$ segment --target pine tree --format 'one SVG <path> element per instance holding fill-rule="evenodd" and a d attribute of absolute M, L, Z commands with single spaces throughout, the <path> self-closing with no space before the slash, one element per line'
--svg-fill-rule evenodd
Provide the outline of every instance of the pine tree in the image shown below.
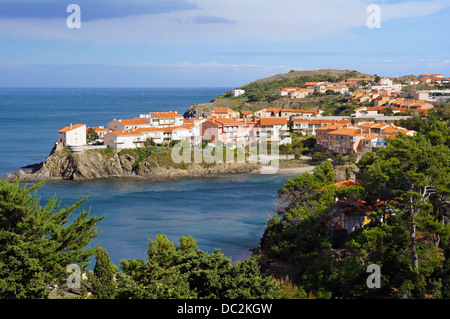
<path fill-rule="evenodd" d="M 94 297 L 100 299 L 114 299 L 116 294 L 116 290 L 115 275 L 117 271 L 116 266 L 112 264 L 109 256 L 105 249 L 98 247 L 95 250 L 96 263 L 93 272 L 92 280 L 91 278 Z"/>
<path fill-rule="evenodd" d="M 27 184 L 20 188 L 18 179 L 15 183 L 0 181 L 0 298 L 46 298 L 50 292 L 49 288 L 56 285 L 63 286 L 67 281 L 69 274 L 66 270 L 69 265 L 77 264 L 83 272 L 90 263 L 90 259 L 93 255 L 93 249 L 87 248 L 93 238 L 99 236 L 95 224 L 103 218 L 94 217 L 88 218 L 90 211 L 82 211 L 69 225 L 69 216 L 87 200 L 86 198 L 67 208 L 60 208 L 60 202 L 54 197 L 43 206 L 40 205 L 40 198 L 36 197 L 37 190 L 43 186 L 45 182 L 40 182 L 28 188 Z"/>

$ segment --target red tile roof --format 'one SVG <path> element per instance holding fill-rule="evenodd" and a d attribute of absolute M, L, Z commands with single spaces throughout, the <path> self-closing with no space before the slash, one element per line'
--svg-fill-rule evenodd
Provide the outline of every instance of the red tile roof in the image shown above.
<path fill-rule="evenodd" d="M 62 133 L 70 131 L 81 127 L 85 126 L 85 124 L 76 124 L 72 125 L 72 124 L 70 125 L 65 127 L 59 130 L 58 129 L 58 133 Z"/>
<path fill-rule="evenodd" d="M 260 125 L 263 126 L 284 125 L 287 124 L 287 118 L 261 118 Z"/>

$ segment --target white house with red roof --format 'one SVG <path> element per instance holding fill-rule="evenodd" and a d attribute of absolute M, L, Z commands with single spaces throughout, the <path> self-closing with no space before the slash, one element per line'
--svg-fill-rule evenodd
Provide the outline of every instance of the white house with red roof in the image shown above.
<path fill-rule="evenodd" d="M 86 139 L 86 124 L 69 124 L 69 125 L 59 130 L 58 131 L 58 135 L 57 148 L 58 150 L 63 148 L 79 146 L 83 146 L 87 144 Z"/>
<path fill-rule="evenodd" d="M 115 119 L 107 124 L 107 128 L 112 130 L 115 131 L 126 131 L 134 129 L 143 128 L 147 128 L 151 127 L 151 125 L 148 120 L 147 120 L 140 118 L 136 118 L 134 119 Z"/>
<path fill-rule="evenodd" d="M 107 147 L 112 149 L 116 151 L 119 151 L 123 149 L 132 149 L 143 146 L 146 140 L 143 135 L 138 129 L 133 131 L 113 131 L 106 134 L 104 138 L 104 143 Z"/>
<path fill-rule="evenodd" d="M 260 138 L 269 142 L 273 142 L 275 141 L 281 144 L 287 144 L 291 143 L 291 139 L 288 130 L 288 118 L 260 118 Z"/>
<path fill-rule="evenodd" d="M 168 111 L 170 112 L 151 112 L 147 114 L 141 114 L 140 117 L 142 119 L 147 120 L 152 127 L 162 127 L 179 126 L 183 125 L 183 121 L 184 117 L 176 112 Z"/>

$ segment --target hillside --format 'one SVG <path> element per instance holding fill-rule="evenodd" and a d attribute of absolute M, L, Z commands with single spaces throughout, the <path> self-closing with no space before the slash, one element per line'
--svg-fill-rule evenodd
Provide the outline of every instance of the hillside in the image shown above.
<path fill-rule="evenodd" d="M 185 117 L 207 117 L 214 108 L 221 107 L 228 107 L 235 110 L 242 111 L 255 111 L 264 108 L 270 107 L 300 109 L 317 109 L 327 104 L 343 101 L 335 96 L 313 96 L 305 99 L 293 100 L 285 98 L 281 98 L 277 93 L 283 87 L 295 86 L 302 87 L 306 82 L 319 81 L 340 81 L 354 77 L 374 77 L 374 75 L 366 74 L 353 70 L 320 69 L 311 71 L 292 71 L 282 74 L 278 74 L 268 77 L 256 80 L 240 87 L 247 91 L 244 95 L 237 97 L 232 97 L 230 91 L 214 99 L 208 103 L 196 104 L 190 106 L 184 114 Z M 330 111 L 334 112 L 334 109 Z"/>
<path fill-rule="evenodd" d="M 259 84 L 268 82 L 279 81 L 287 79 L 294 80 L 301 78 L 308 77 L 334 77 L 338 78 L 365 77 L 373 77 L 374 75 L 362 73 L 354 70 L 348 70 L 326 69 L 321 69 L 317 70 L 305 71 L 300 71 L 292 70 L 287 73 L 278 74 L 268 77 L 256 80 L 241 87 L 245 89 L 253 84 Z"/>

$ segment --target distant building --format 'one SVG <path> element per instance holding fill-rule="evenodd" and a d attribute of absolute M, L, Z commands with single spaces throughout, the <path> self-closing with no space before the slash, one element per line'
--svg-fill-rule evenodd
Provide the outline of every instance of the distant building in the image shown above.
<path fill-rule="evenodd" d="M 133 119 L 115 119 L 107 124 L 107 128 L 110 129 L 114 131 L 126 131 L 139 128 L 147 128 L 151 127 L 151 125 L 149 121 L 145 119 L 141 118 L 137 118 Z"/>
<path fill-rule="evenodd" d="M 288 123 L 287 118 L 261 118 L 260 123 L 260 139 L 264 139 L 269 142 L 273 142 L 275 141 L 281 144 L 287 144 L 291 142 L 290 135 L 288 131 Z"/>
<path fill-rule="evenodd" d="M 149 122 L 151 128 L 152 127 L 162 127 L 179 126 L 183 125 L 183 123 L 184 117 L 176 112 L 168 111 L 170 112 L 151 112 L 147 114 L 142 114 L 141 113 L 140 118 L 145 120 Z"/>
<path fill-rule="evenodd" d="M 235 89 L 231 91 L 233 97 L 235 97 L 245 94 L 245 90 L 241 89 Z"/>
<path fill-rule="evenodd" d="M 218 107 L 220 108 L 216 108 L 210 113 L 211 117 L 222 118 L 227 118 L 231 119 L 234 118 L 238 118 L 240 117 L 240 113 L 229 108 L 225 107 Z"/>
<path fill-rule="evenodd" d="M 383 90 L 388 91 L 390 95 L 393 92 L 400 92 L 402 88 L 402 84 L 400 83 L 393 83 L 393 81 L 388 78 L 383 78 L 377 83 L 371 83 L 367 86 L 369 91 L 374 90 Z"/>
<path fill-rule="evenodd" d="M 58 140 L 57 149 L 67 148 L 73 146 L 82 146 L 87 144 L 86 139 L 86 124 L 69 124 L 69 125 L 59 130 L 58 131 Z"/>

